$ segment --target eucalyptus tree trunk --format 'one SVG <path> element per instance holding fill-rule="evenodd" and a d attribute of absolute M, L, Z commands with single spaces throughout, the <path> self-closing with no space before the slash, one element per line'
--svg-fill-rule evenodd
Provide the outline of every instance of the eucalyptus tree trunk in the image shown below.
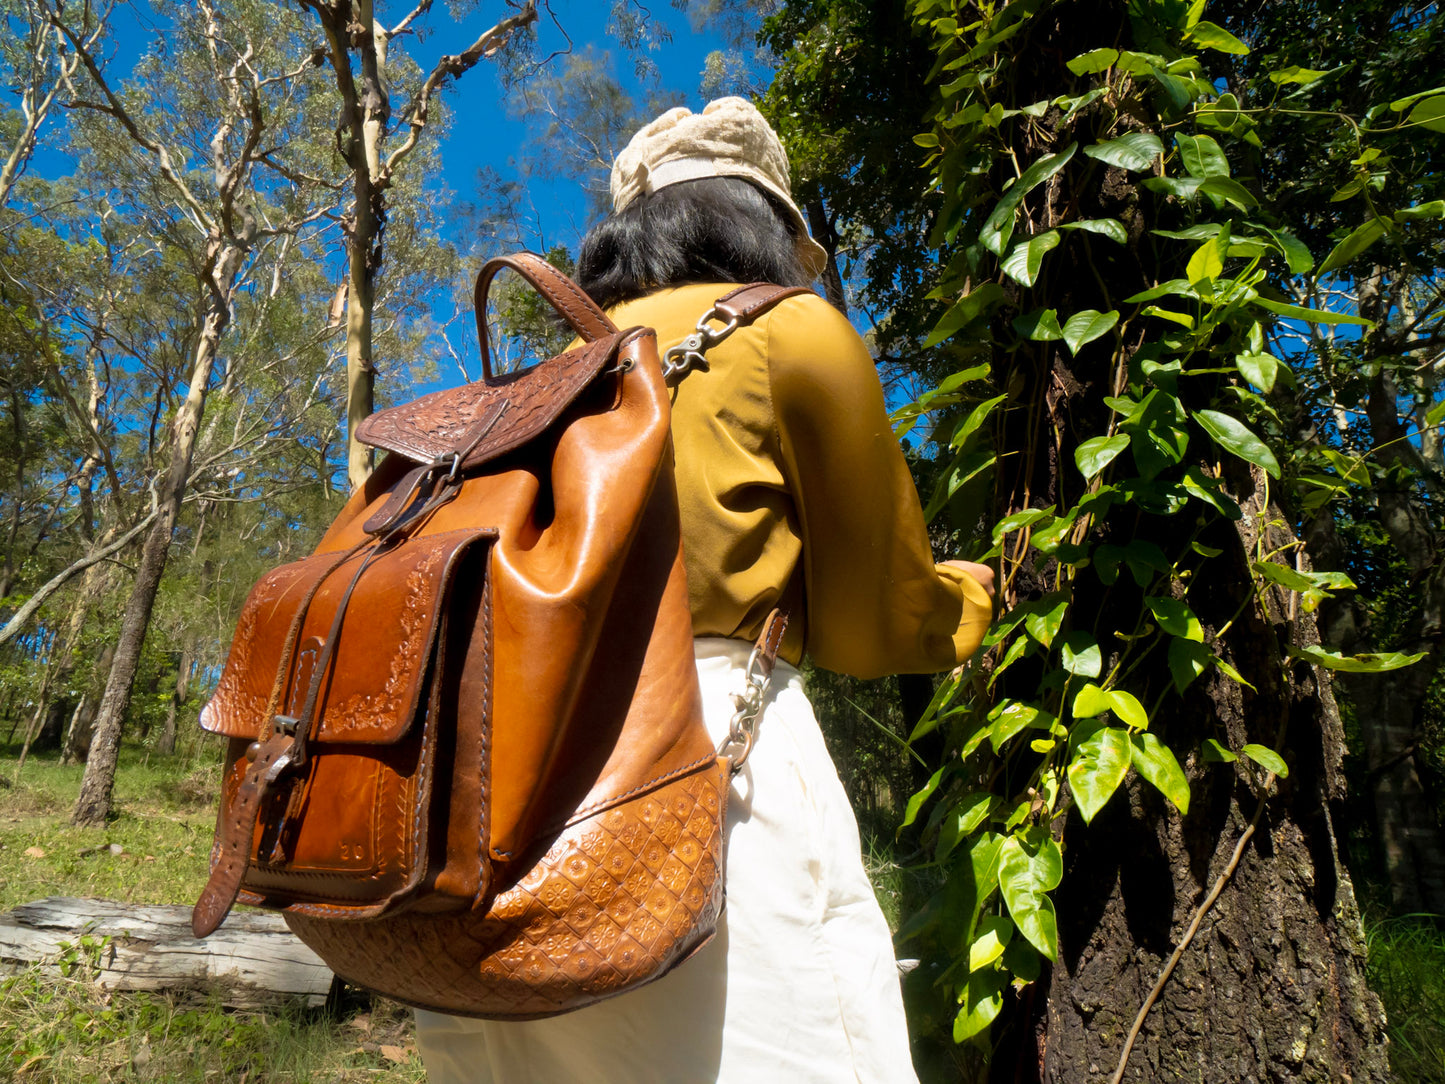
<path fill-rule="evenodd" d="M 159 512 L 142 545 L 135 582 L 123 612 L 110 673 L 99 705 L 90 751 L 72 819 L 75 825 L 102 826 L 111 810 L 113 788 L 122 731 L 155 599 L 166 564 L 175 523 L 185 494 L 210 377 L 222 335 L 230 319 L 230 294 L 244 251 L 228 245 L 216 254 L 222 279 L 230 278 L 227 291 L 214 297 L 203 323 L 189 377 L 188 393 L 172 424 L 169 445 L 169 460 L 159 493 Z M 229 277 L 221 268 L 230 267 Z"/>
<path fill-rule="evenodd" d="M 353 489 L 364 484 L 372 465 L 372 451 L 355 438 L 355 429 L 374 409 L 373 317 L 377 275 L 382 264 L 387 195 L 399 166 L 412 153 L 426 128 L 433 93 L 447 80 L 458 78 L 485 57 L 495 54 L 516 30 L 537 20 L 535 0 L 528 0 L 517 11 L 484 32 L 460 54 L 442 56 L 419 87 L 415 87 L 397 123 L 393 124 L 391 101 L 396 73 L 388 69 L 388 53 L 394 37 L 417 33 L 416 21 L 428 12 L 429 2 L 409 6 L 409 13 L 389 27 L 378 18 L 376 0 L 301 0 L 302 5 L 314 13 L 327 39 L 327 58 L 334 72 L 342 103 L 337 141 L 352 176 L 353 204 L 347 220 L 346 347 L 347 371 L 348 478 Z"/>

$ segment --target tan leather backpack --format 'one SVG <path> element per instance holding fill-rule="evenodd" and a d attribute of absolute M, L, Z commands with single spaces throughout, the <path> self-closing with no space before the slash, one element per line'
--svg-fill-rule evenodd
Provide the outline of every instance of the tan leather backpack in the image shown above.
<path fill-rule="evenodd" d="M 289 926 L 342 977 L 418 1007 L 463 1015 L 526 1018 L 568 1011 L 659 977 L 711 938 L 723 901 L 722 827 L 731 760 L 715 751 L 702 723 L 671 461 L 668 393 L 651 329 L 618 330 L 576 285 L 532 254 L 490 260 L 477 277 L 476 298 L 484 380 L 372 415 L 357 431 L 362 441 L 390 453 L 337 517 L 313 556 L 268 573 L 246 600 L 222 677 L 200 725 L 230 738 L 210 879 L 192 914 L 197 937 L 216 929 L 235 901 L 283 909 Z M 503 266 L 526 277 L 573 327 L 585 344 L 513 376 L 492 374 L 485 327 L 487 285 Z M 794 291 L 755 285 L 722 317 L 733 326 Z M 704 323 L 678 354 L 683 366 L 720 336 Z M 783 629 L 773 621 L 758 656 L 764 679 Z"/>

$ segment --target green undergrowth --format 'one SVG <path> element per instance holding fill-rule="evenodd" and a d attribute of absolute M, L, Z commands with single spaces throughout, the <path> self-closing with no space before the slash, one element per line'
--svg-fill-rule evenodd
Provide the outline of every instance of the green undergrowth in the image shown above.
<path fill-rule="evenodd" d="M 1445 931 L 1432 916 L 1407 916 L 1399 917 L 1367 917 L 1368 975 L 1370 985 L 1381 997 L 1387 1014 L 1392 1076 L 1396 1084 L 1439 1084 L 1445 1080 Z"/>
<path fill-rule="evenodd" d="M 169 1084 L 345 1084 L 364 1081 L 382 1084 L 422 1084 L 426 1077 L 414 1045 L 410 1012 L 394 1003 L 355 995 L 346 1007 L 310 1010 L 299 1007 L 260 1011 L 234 1011 L 223 1008 L 217 998 L 184 1002 L 168 996 L 109 993 L 93 982 L 93 969 L 83 960 L 72 960 L 63 978 L 32 969 L 0 982 L 0 1080 L 49 1084 L 100 1084 L 106 1082 L 161 1082 Z"/>
<path fill-rule="evenodd" d="M 104 828 L 74 828 L 69 818 L 79 789 L 83 765 L 61 766 L 54 754 L 29 757 L 17 781 L 14 750 L 0 760 L 0 911 L 46 896 L 91 896 L 140 903 L 191 903 L 205 883 L 219 781 L 219 745 L 194 758 L 161 757 L 139 747 L 123 746 L 115 786 L 115 810 Z"/>

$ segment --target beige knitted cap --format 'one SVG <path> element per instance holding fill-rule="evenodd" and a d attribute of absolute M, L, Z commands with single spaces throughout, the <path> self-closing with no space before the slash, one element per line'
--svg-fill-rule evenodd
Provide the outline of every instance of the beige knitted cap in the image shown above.
<path fill-rule="evenodd" d="M 809 235 L 806 222 L 791 197 L 788 161 L 778 137 L 752 103 L 740 97 L 727 97 L 711 101 L 699 115 L 681 107 L 669 110 L 638 131 L 613 164 L 610 183 L 614 212 L 619 212 L 639 197 L 683 181 L 709 177 L 733 176 L 745 178 L 775 196 L 787 210 L 797 227 L 797 255 L 804 268 L 816 277 L 826 263 L 826 253 Z"/>

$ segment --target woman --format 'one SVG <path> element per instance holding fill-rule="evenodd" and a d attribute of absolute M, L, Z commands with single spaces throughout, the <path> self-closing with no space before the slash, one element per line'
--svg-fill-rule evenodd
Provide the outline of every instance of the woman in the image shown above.
<path fill-rule="evenodd" d="M 851 325 L 819 296 L 790 297 L 707 352 L 707 369 L 688 373 L 676 387 L 672 421 L 684 545 L 700 677 L 709 729 L 718 741 L 726 735 L 752 644 L 774 606 L 789 612 L 790 621 L 752 755 L 735 780 L 727 814 L 727 907 L 714 940 L 673 972 L 644 988 L 564 1016 L 532 1022 L 486 1022 L 418 1012 L 418 1040 L 432 1084 L 491 1081 L 594 1084 L 914 1081 L 891 938 L 863 869 L 857 827 L 795 669 L 805 651 L 818 666 L 862 677 L 950 669 L 976 650 L 991 614 L 992 571 L 954 560 L 935 566 L 913 482 L 887 421 L 882 390 L 866 348 Z M 790 195 L 786 157 L 776 136 L 749 102 L 727 97 L 698 114 L 674 108 L 637 133 L 613 167 L 613 212 L 584 240 L 578 280 L 620 326 L 651 325 L 663 347 L 681 341 L 716 300 L 740 282 L 811 283 L 824 261 Z"/>

